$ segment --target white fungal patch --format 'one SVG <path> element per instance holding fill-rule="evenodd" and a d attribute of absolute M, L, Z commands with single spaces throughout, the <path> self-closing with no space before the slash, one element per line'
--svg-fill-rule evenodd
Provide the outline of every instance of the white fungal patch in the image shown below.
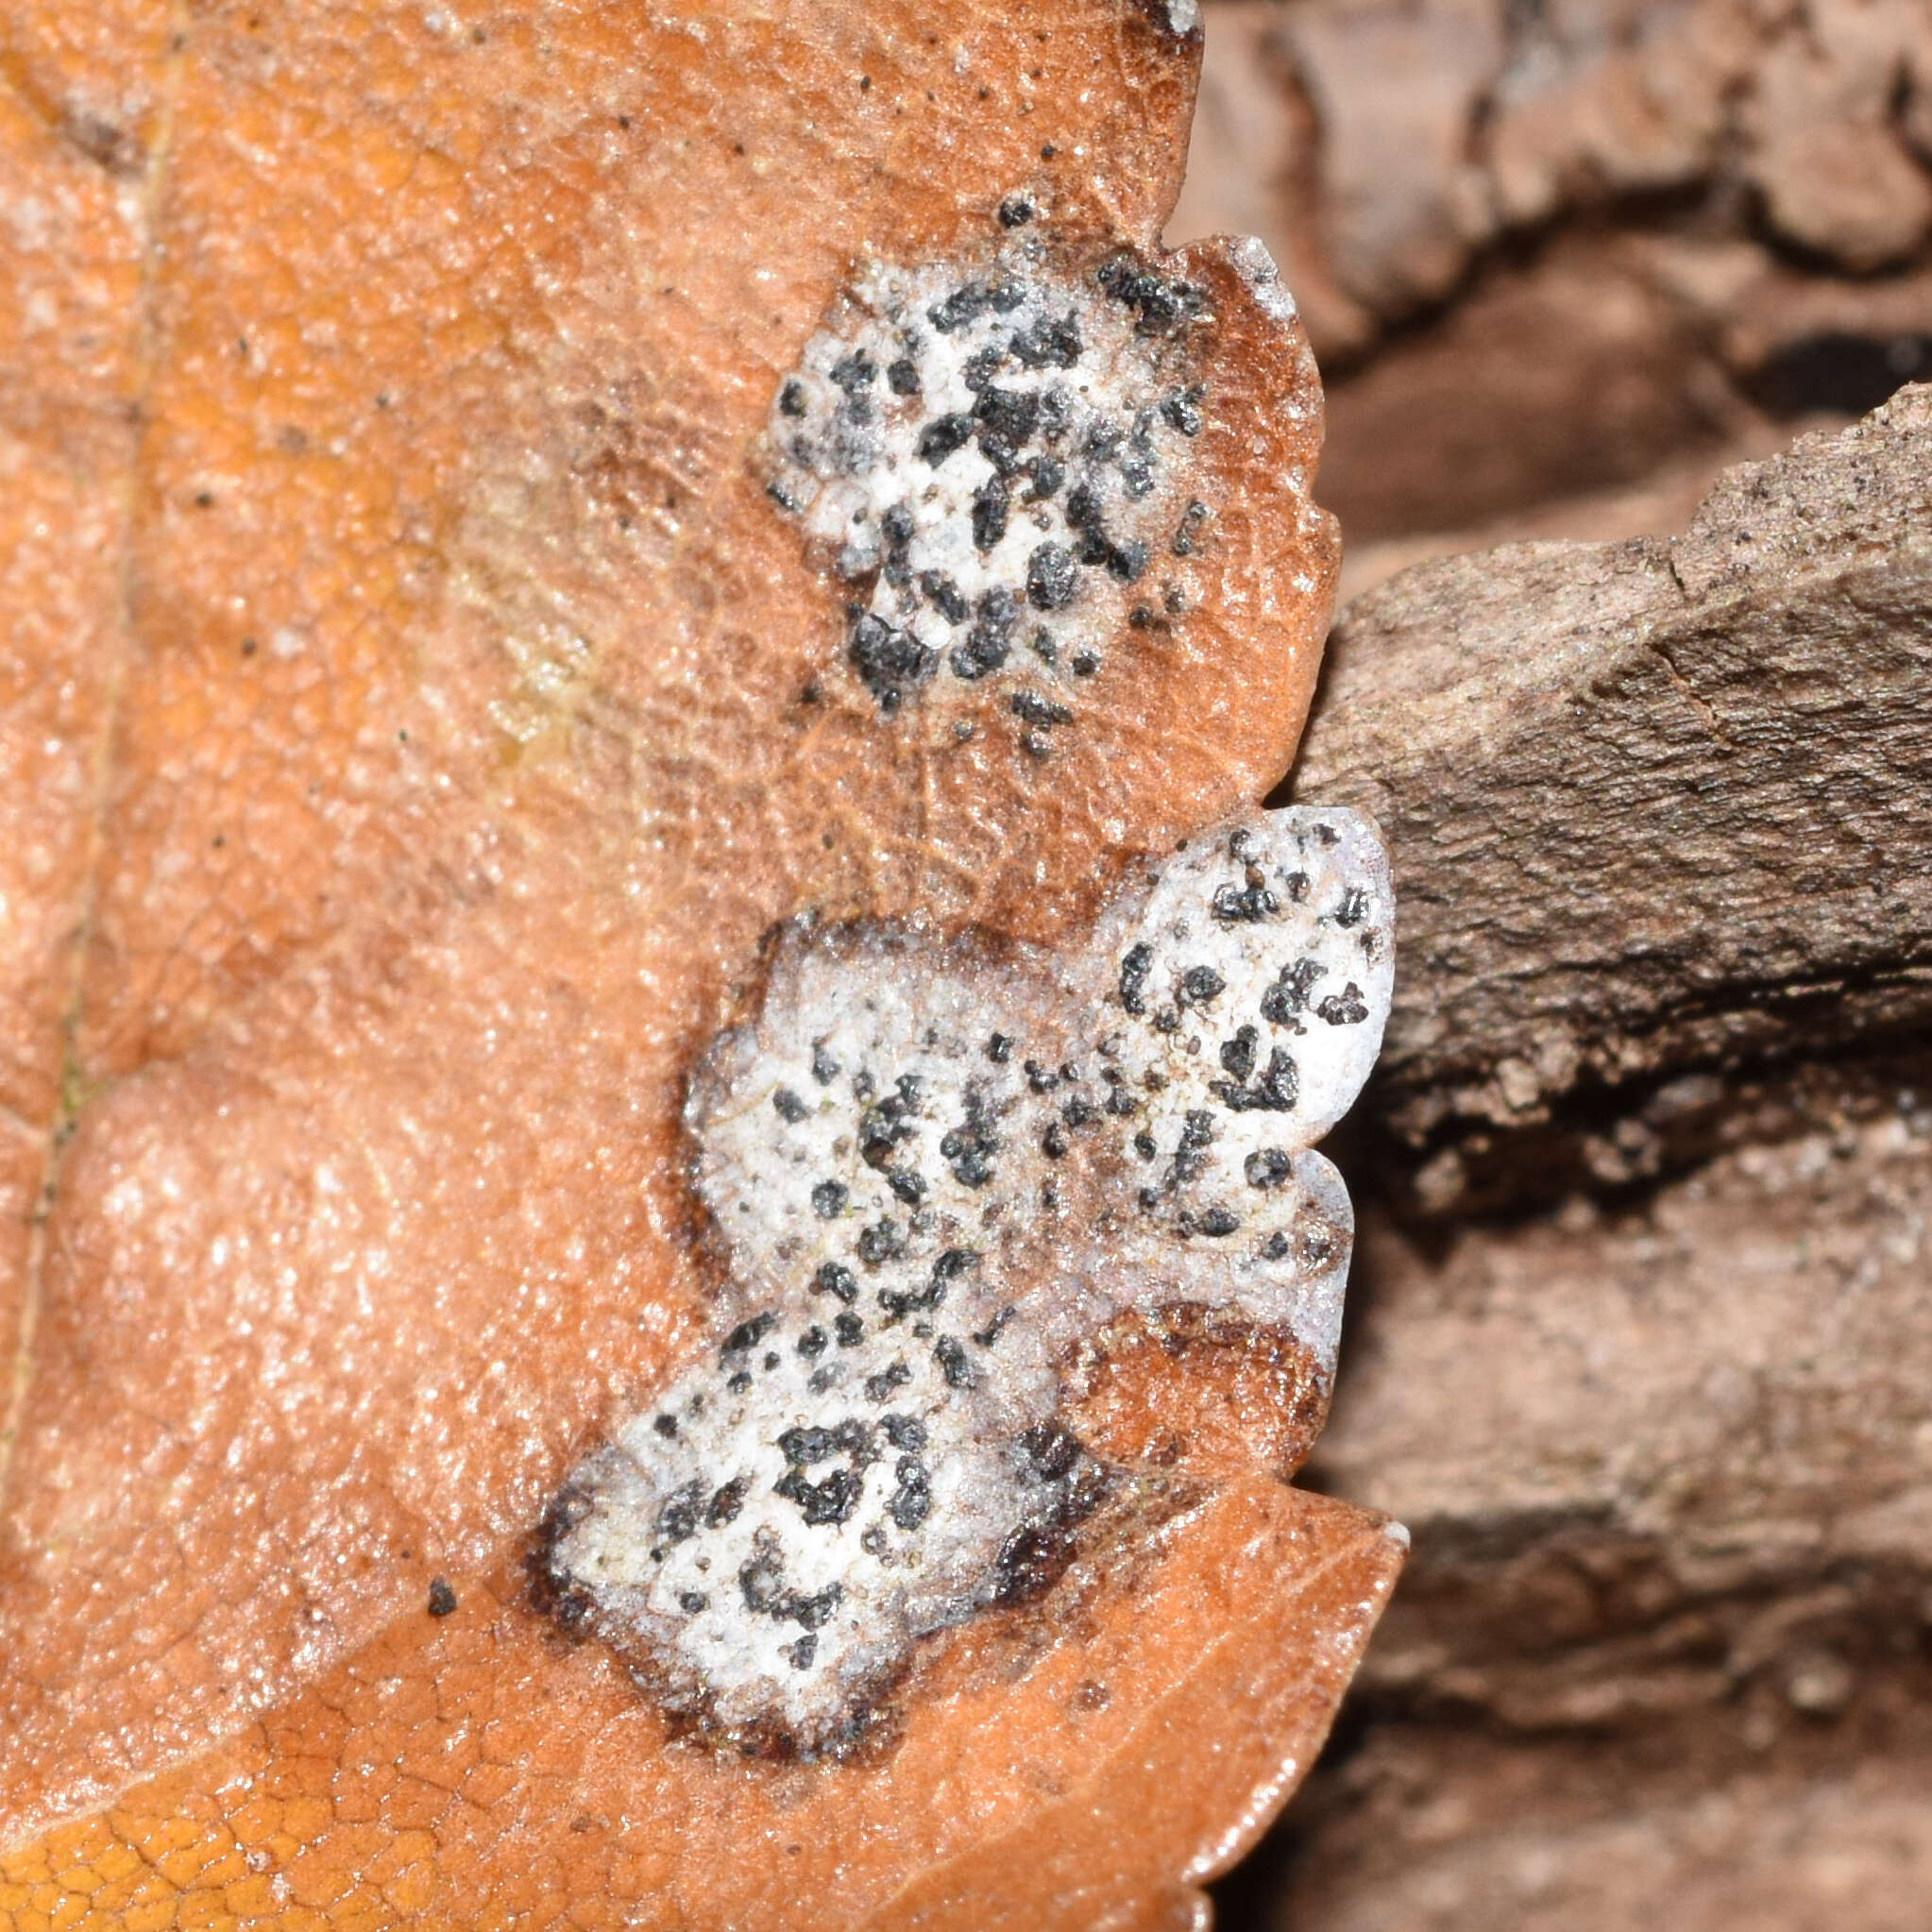
<path fill-rule="evenodd" d="M 1272 254 L 1258 237 L 1248 236 L 1236 239 L 1229 248 L 1229 260 L 1249 288 L 1263 314 L 1283 325 L 1294 323 L 1299 312 L 1292 293 L 1282 280 Z"/>
<path fill-rule="evenodd" d="M 1207 512 L 1195 491 L 1195 446 L 1212 398 L 1193 374 L 1192 328 L 1205 311 L 1201 291 L 1121 254 L 1078 280 L 1056 267 L 1037 236 L 1011 242 L 991 264 L 866 268 L 773 398 L 769 427 L 777 460 L 770 490 L 852 587 L 846 649 L 850 668 L 888 714 L 918 691 L 955 705 L 988 679 L 1004 687 L 1042 751 L 1053 725 L 1071 721 L 1065 698 L 1100 669 L 1140 610 L 1147 622 L 1156 560 L 1191 548 Z M 1024 196 L 1008 196 L 998 212 L 1003 228 L 1024 227 L 1035 212 Z"/>
<path fill-rule="evenodd" d="M 1221 828 L 1127 883 L 1076 955 L 871 926 L 784 935 L 757 1019 L 721 1037 L 695 1077 L 686 1118 L 698 1143 L 697 1185 L 727 1257 L 726 1339 L 576 1472 L 551 1515 L 545 1563 L 560 1608 L 611 1640 L 671 1710 L 701 1717 L 727 1737 L 822 1752 L 853 1736 L 920 1637 L 1048 1582 L 1110 1477 L 1058 1420 L 1059 1371 L 1078 1343 L 1122 1313 L 1191 1303 L 1288 1336 L 1331 1376 L 1352 1229 L 1341 1178 L 1309 1145 L 1344 1112 L 1373 1063 L 1391 996 L 1394 914 L 1385 859 L 1368 824 L 1348 812 L 1296 807 Z"/>

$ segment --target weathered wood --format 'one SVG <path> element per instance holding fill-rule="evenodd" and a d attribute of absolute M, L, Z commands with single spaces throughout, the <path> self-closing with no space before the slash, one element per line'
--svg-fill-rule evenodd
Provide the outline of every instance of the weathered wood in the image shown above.
<path fill-rule="evenodd" d="M 1446 1206 L 1462 1193 L 1462 1142 L 1589 1108 L 1635 1106 L 1669 1076 L 1798 1049 L 1812 1058 L 1932 1025 L 1932 388 L 1915 387 L 1839 436 L 1805 438 L 1784 456 L 1725 474 L 1685 535 L 1606 546 L 1529 544 L 1418 567 L 1354 602 L 1336 628 L 1328 677 L 1294 782 L 1297 798 L 1363 806 L 1381 820 L 1394 854 L 1403 925 L 1398 999 L 1375 1093 L 1381 1121 L 1418 1155 L 1435 1153 L 1425 1194 Z"/>
<path fill-rule="evenodd" d="M 1760 1924 L 1820 1932 L 1856 1897 L 1860 1926 L 1921 1924 L 1932 1841 L 1915 1823 L 1932 1782 L 1924 1641 L 1932 1618 L 1932 392 L 1918 389 L 1844 434 L 1726 475 L 1684 537 L 1611 547 L 1526 546 L 1421 567 L 1351 606 L 1296 785 L 1302 797 L 1367 805 L 1390 833 L 1405 931 L 1380 1101 L 1383 1144 L 1356 1149 L 1351 1178 L 1369 1189 L 1390 1156 L 1417 1160 L 1434 1224 L 1416 1225 L 1399 1184 L 1365 1210 L 1338 1403 L 1316 1480 L 1400 1517 L 1414 1532 L 1413 1561 L 1360 1683 L 1361 1747 L 1313 1785 L 1298 1814 L 1308 1834 L 1271 1924 L 1459 1932 L 1665 1923 L 1701 1932 Z M 1554 1212 L 1486 1217 L 1484 1204 L 1568 1190 Z"/>

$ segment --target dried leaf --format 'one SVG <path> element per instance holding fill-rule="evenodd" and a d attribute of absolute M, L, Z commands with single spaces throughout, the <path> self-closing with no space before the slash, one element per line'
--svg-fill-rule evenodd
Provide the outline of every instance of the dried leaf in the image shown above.
<path fill-rule="evenodd" d="M 1185 1921 L 1187 1882 L 1236 1848 L 1317 1742 L 1398 1559 L 1376 1520 L 1279 1484 L 1315 1420 L 1263 1347 L 1179 1335 L 1148 1366 L 1225 1355 L 1202 1403 L 1238 1417 L 1029 1606 L 981 1616 L 922 1649 L 893 1737 L 847 1763 L 738 1762 L 683 1742 L 602 1646 L 570 1641 L 536 1612 L 523 1576 L 536 1524 L 568 1471 L 694 1355 L 713 1318 L 679 1119 L 687 1070 L 758 984 L 761 938 L 782 919 L 922 916 L 1052 946 L 1089 923 L 1130 859 L 1248 805 L 1285 768 L 1308 703 L 1334 568 L 1332 531 L 1307 500 L 1321 420 L 1313 365 L 1263 256 L 1238 247 L 1154 256 L 1182 150 L 1199 36 L 1132 5 L 672 16 L 644 9 L 123 5 L 20 9 L 0 39 L 7 644 L 0 648 L 8 1230 L 0 1313 L 19 1340 L 0 1563 L 3 1909 L 19 1925 L 90 1895 L 94 1923 L 504 1921 L 735 1925 L 998 1923 L 1092 1924 Z M 1111 454 L 1084 438 L 1051 534 L 1080 576 L 1013 548 L 1022 491 L 931 533 L 1042 616 L 1093 619 L 1055 662 L 974 602 L 962 639 L 882 681 L 858 632 L 871 560 L 830 540 L 783 441 L 785 387 L 855 315 L 872 268 L 974 288 L 1022 276 L 1056 317 L 1080 302 L 1115 320 L 1097 401 L 1127 423 Z M 1127 1431 L 1148 1403 L 1126 1346 L 1094 1367 L 1089 1398 Z M 973 415 L 975 460 L 998 469 L 1011 416 Z M 1135 505 L 1172 518 L 1161 551 Z"/>

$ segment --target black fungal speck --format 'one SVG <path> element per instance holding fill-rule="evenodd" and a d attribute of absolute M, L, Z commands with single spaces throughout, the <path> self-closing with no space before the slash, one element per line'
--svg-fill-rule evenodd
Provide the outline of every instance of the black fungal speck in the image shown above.
<path fill-rule="evenodd" d="M 1279 911 L 1279 901 L 1257 873 L 1240 887 L 1226 883 L 1215 890 L 1211 903 L 1212 917 L 1223 924 L 1260 923 Z"/>
<path fill-rule="evenodd" d="M 1016 1314 L 1016 1309 L 1010 1303 L 999 1311 L 986 1329 L 973 1331 L 972 1338 L 976 1345 L 984 1348 L 991 1348 L 1004 1330 Z M 1051 1212 L 1054 1203 L 1050 1198 L 1043 1203 Z M 1042 1195 L 1050 1195 L 1050 1187 L 1042 1190 Z"/>
<path fill-rule="evenodd" d="M 806 1631 L 815 1631 L 828 1621 L 842 1595 L 842 1586 L 835 1582 L 812 1597 L 804 1597 L 795 1592 L 788 1592 L 780 1602 L 774 1614 L 797 1622 Z"/>
<path fill-rule="evenodd" d="M 1171 548 L 1175 554 L 1185 557 L 1193 554 L 1196 547 L 1200 530 L 1209 516 L 1207 506 L 1197 499 L 1190 502 L 1171 542 Z"/>
<path fill-rule="evenodd" d="M 1078 1439 L 1060 1423 L 1050 1421 L 1030 1428 L 1021 1435 L 1021 1445 L 1036 1473 L 1048 1480 L 1058 1481 L 1069 1474 L 1078 1461 L 1082 1451 Z"/>
<path fill-rule="evenodd" d="M 897 1487 L 889 1504 L 889 1511 L 899 1529 L 909 1531 L 918 1528 L 930 1512 L 931 1500 L 928 1472 L 915 1452 L 901 1455 L 895 1466 Z M 924 1447 L 924 1433 L 922 1430 L 919 1447 Z"/>
<path fill-rule="evenodd" d="M 669 1496 L 660 1507 L 653 1531 L 660 1543 L 667 1548 L 675 1546 L 696 1534 L 700 1524 L 703 1506 L 702 1485 L 695 1479 L 682 1485 Z"/>
<path fill-rule="evenodd" d="M 747 1561 L 740 1568 L 737 1579 L 746 1609 L 757 1615 L 773 1614 L 782 1601 L 784 1585 L 783 1567 L 775 1558 L 768 1554 L 759 1554 Z"/>
<path fill-rule="evenodd" d="M 855 396 L 873 382 L 878 374 L 877 365 L 861 350 L 856 350 L 834 364 L 829 371 L 829 380 L 849 396 Z"/>
<path fill-rule="evenodd" d="M 1213 967 L 1203 964 L 1188 968 L 1182 976 L 1182 990 L 1188 1001 L 1196 1005 L 1205 1005 L 1216 998 L 1226 988 L 1225 978 Z"/>
<path fill-rule="evenodd" d="M 1051 500 L 1065 483 L 1065 469 L 1063 465 L 1051 457 L 1042 455 L 1033 459 L 1029 471 L 1029 485 L 1024 500 L 1030 503 Z"/>
<path fill-rule="evenodd" d="M 922 574 L 919 586 L 949 623 L 957 625 L 966 622 L 971 615 L 971 607 L 954 581 L 942 572 L 929 571 Z"/>
<path fill-rule="evenodd" d="M 858 1292 L 856 1279 L 849 1269 L 837 1263 L 828 1262 L 821 1264 L 814 1276 L 813 1287 L 814 1293 L 828 1293 L 843 1303 L 849 1304 L 856 1299 Z"/>
<path fill-rule="evenodd" d="M 875 1403 L 881 1403 L 890 1398 L 892 1392 L 911 1381 L 911 1370 L 902 1360 L 865 1379 L 864 1388 L 867 1398 Z"/>
<path fill-rule="evenodd" d="M 1002 227 L 1010 229 L 1024 225 L 1032 220 L 1035 212 L 1033 205 L 1025 196 L 1016 195 L 1006 197 L 999 205 L 998 219 Z"/>
<path fill-rule="evenodd" d="M 982 552 L 992 550 L 1006 534 L 1008 513 L 1008 491 L 1003 479 L 995 477 L 987 481 L 975 494 L 972 504 L 971 518 L 974 545 Z"/>
<path fill-rule="evenodd" d="M 1276 1025 L 1294 1025 L 1297 1031 L 1302 1030 L 1297 1016 L 1307 1009 L 1309 996 L 1314 982 L 1325 974 L 1326 969 L 1320 962 L 1311 959 L 1302 959 L 1280 970 L 1276 982 L 1264 991 L 1260 1003 L 1261 1017 Z"/>
<path fill-rule="evenodd" d="M 1200 405 L 1205 396 L 1205 389 L 1198 383 L 1169 395 L 1161 403 L 1161 415 L 1168 424 L 1185 436 L 1194 437 L 1200 432 L 1204 420 Z"/>
<path fill-rule="evenodd" d="M 942 1137 L 939 1147 L 955 1178 L 967 1187 L 975 1189 L 985 1186 L 994 1176 L 995 1168 L 992 1157 L 998 1150 L 999 1144 L 987 1118 L 982 1097 L 970 1087 L 965 1097 L 965 1119 Z"/>
<path fill-rule="evenodd" d="M 952 651 L 947 661 L 956 675 L 972 682 L 1003 666 L 1010 652 L 1010 633 L 1017 615 L 1017 603 L 1009 592 L 998 587 L 983 593 L 976 607 L 976 620 L 965 642 Z"/>
<path fill-rule="evenodd" d="M 895 395 L 908 397 L 920 394 L 922 387 L 921 379 L 916 365 L 909 358 L 900 357 L 888 365 L 886 375 L 888 385 Z"/>
<path fill-rule="evenodd" d="M 969 357 L 961 372 L 962 384 L 975 396 L 987 388 L 994 374 L 1007 359 L 1007 351 L 997 344 L 991 344 L 981 348 Z"/>
<path fill-rule="evenodd" d="M 783 415 L 795 419 L 805 416 L 806 407 L 804 387 L 795 378 L 786 381 L 781 390 L 778 406 Z"/>
<path fill-rule="evenodd" d="M 857 1253 L 862 1263 L 871 1267 L 875 1267 L 901 1257 L 905 1251 L 905 1239 L 897 1224 L 889 1217 L 884 1217 L 862 1229 L 857 1241 Z"/>
<path fill-rule="evenodd" d="M 1233 1111 L 1265 1110 L 1285 1112 L 1294 1110 L 1298 1095 L 1298 1070 L 1285 1049 L 1278 1047 L 1272 1050 L 1266 1068 L 1252 1085 L 1243 1086 L 1230 1081 L 1212 1082 L 1212 1091 Z"/>
<path fill-rule="evenodd" d="M 1205 300 L 1200 289 L 1183 280 L 1163 278 L 1125 252 L 1110 260 L 1097 271 L 1096 280 L 1110 297 L 1135 312 L 1137 331 L 1145 335 L 1169 334 L 1205 313 Z"/>
<path fill-rule="evenodd" d="M 1292 1171 L 1291 1156 L 1284 1150 L 1275 1146 L 1253 1151 L 1245 1159 L 1244 1171 L 1248 1184 L 1262 1190 L 1277 1188 L 1287 1180 Z"/>
<path fill-rule="evenodd" d="M 922 430 L 917 444 L 917 453 L 929 466 L 937 467 L 965 445 L 972 435 L 972 419 L 964 414 L 953 413 L 936 417 Z"/>
<path fill-rule="evenodd" d="M 849 1191 L 843 1184 L 834 1180 L 823 1180 L 815 1185 L 810 1193 L 813 1210 L 821 1218 L 830 1220 L 838 1217 L 843 1211 L 849 1197 Z"/>
<path fill-rule="evenodd" d="M 813 1484 L 795 1466 L 788 1468 L 773 1485 L 773 1492 L 797 1505 L 807 1527 L 837 1526 L 850 1519 L 863 1496 L 863 1478 L 851 1468 L 833 1469 L 822 1482 Z"/>
<path fill-rule="evenodd" d="M 1219 1048 L 1219 1059 L 1224 1069 L 1237 1080 L 1244 1081 L 1252 1074 L 1256 1060 L 1259 1037 L 1257 1028 L 1250 1025 L 1243 1025 L 1231 1039 L 1222 1043 Z"/>
<path fill-rule="evenodd" d="M 1214 1116 L 1209 1110 L 1195 1109 L 1187 1110 L 1172 1165 L 1172 1178 L 1177 1183 L 1187 1183 L 1196 1178 L 1206 1168 L 1205 1151 L 1213 1142 L 1215 1135 Z"/>
<path fill-rule="evenodd" d="M 1027 594 L 1029 602 L 1036 608 L 1044 611 L 1061 610 L 1073 602 L 1077 588 L 1077 570 L 1071 551 L 1063 545 L 1049 541 L 1036 546 L 1029 558 L 1027 568 Z"/>
<path fill-rule="evenodd" d="M 977 400 L 974 413 L 985 431 L 1015 449 L 1025 444 L 1038 426 L 1042 405 L 1038 391 L 1004 389 L 996 386 L 985 386 Z"/>
<path fill-rule="evenodd" d="M 1358 1024 L 1368 1018 L 1368 1008 L 1360 989 L 1354 981 L 1346 982 L 1341 992 L 1325 998 L 1314 1008 L 1317 1016 L 1329 1025 L 1336 1026 Z"/>
<path fill-rule="evenodd" d="M 440 1619 L 453 1614 L 458 1607 L 458 1599 L 455 1591 L 446 1579 L 439 1576 L 432 1580 L 428 1594 L 428 1615 Z"/>
<path fill-rule="evenodd" d="M 927 317 L 936 330 L 942 334 L 949 334 L 974 321 L 991 306 L 991 295 L 985 284 L 968 280 L 927 311 Z"/>
<path fill-rule="evenodd" d="M 947 1383 L 953 1387 L 971 1388 L 977 1382 L 977 1373 L 967 1354 L 963 1344 L 955 1336 L 943 1335 L 936 1342 L 933 1352 Z"/>
<path fill-rule="evenodd" d="M 788 1124 L 798 1124 L 806 1119 L 811 1110 L 795 1093 L 787 1088 L 780 1088 L 773 1093 L 773 1107 L 782 1119 Z"/>
<path fill-rule="evenodd" d="M 861 612 L 855 619 L 848 642 L 848 657 L 859 678 L 888 714 L 898 709 L 906 686 L 919 682 L 930 673 L 935 659 L 911 633 L 892 627 L 870 612 Z"/>
<path fill-rule="evenodd" d="M 776 1313 L 768 1310 L 760 1313 L 735 1327 L 727 1335 L 721 1347 L 721 1354 L 726 1356 L 749 1351 L 778 1325 Z"/>
<path fill-rule="evenodd" d="M 1026 722 L 1041 727 L 1047 728 L 1073 723 L 1075 715 L 1071 709 L 1034 691 L 1024 689 L 1011 694 L 1008 701 L 1011 711 Z"/>
<path fill-rule="evenodd" d="M 862 1317 L 846 1311 L 834 1318 L 834 1331 L 837 1345 L 841 1347 L 856 1347 L 863 1339 L 865 1331 Z"/>
<path fill-rule="evenodd" d="M 1072 1555 L 1072 1540 L 1062 1524 L 1051 1522 L 1025 1525 L 1008 1535 L 994 1562 L 992 1599 L 997 1605 L 1008 1606 L 1030 1602 L 1045 1592 L 1064 1571 Z"/>
<path fill-rule="evenodd" d="M 926 1428 L 919 1418 L 894 1413 L 882 1418 L 881 1426 L 892 1447 L 900 1450 L 916 1452 L 924 1449 L 928 1440 Z"/>

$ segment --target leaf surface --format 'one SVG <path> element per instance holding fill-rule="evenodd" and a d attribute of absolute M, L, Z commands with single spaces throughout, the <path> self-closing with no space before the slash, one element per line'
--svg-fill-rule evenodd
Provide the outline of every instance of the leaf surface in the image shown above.
<path fill-rule="evenodd" d="M 1204 292 L 1197 351 L 1213 404 L 1195 451 L 1212 539 L 1161 560 L 1166 598 L 1107 657 L 1043 755 L 996 684 L 888 716 L 849 666 L 847 589 L 770 498 L 772 399 L 861 262 L 987 263 L 1014 196 L 1069 278 L 1128 247 L 1151 262 L 1182 156 L 1198 40 L 1134 6 L 846 9 L 115 4 L 19 8 L 0 30 L 0 383 L 8 637 L 0 649 L 5 1154 L 0 1310 L 13 1350 L 0 1586 L 3 1908 L 23 1926 L 88 1894 L 98 1923 L 819 1924 L 965 1924 L 1006 1883 L 1015 1923 L 1159 1924 L 1314 1747 L 1397 1559 L 1376 1521 L 1275 1483 L 1280 1446 L 1208 1469 L 1191 1501 L 1033 1608 L 968 1626 L 922 1662 L 900 1741 L 875 1763 L 745 1765 L 680 1743 L 605 1653 L 558 1637 L 523 1589 L 530 1536 L 565 1470 L 696 1347 L 709 1318 L 678 1115 L 688 1066 L 752 986 L 767 930 L 798 911 L 976 922 L 1048 944 L 1092 913 L 1119 865 L 1259 797 L 1293 754 L 1325 630 L 1335 543 L 1307 497 L 1321 421 L 1313 364 L 1254 257 L 1213 246 L 1161 269 Z"/>

